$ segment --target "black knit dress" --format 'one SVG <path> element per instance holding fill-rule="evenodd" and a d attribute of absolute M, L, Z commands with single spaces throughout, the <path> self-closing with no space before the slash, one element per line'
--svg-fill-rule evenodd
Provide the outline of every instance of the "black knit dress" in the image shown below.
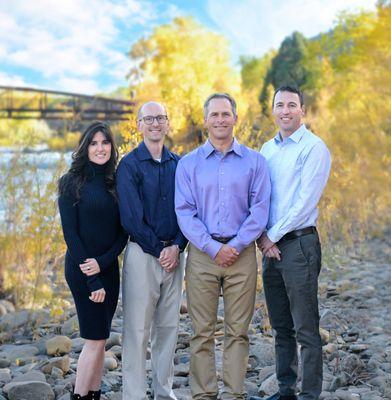
<path fill-rule="evenodd" d="M 80 336 L 86 339 L 94 340 L 107 339 L 110 334 L 111 322 L 117 305 L 119 292 L 119 278 L 118 255 L 122 252 L 127 240 L 127 236 L 121 227 L 118 206 L 113 196 L 107 191 L 104 176 L 106 166 L 89 162 L 86 168 L 87 180 L 80 192 L 80 199 L 76 200 L 72 175 L 68 174 L 62 178 L 66 180 L 65 185 L 67 189 L 65 194 L 61 194 L 58 201 L 64 237 L 67 245 L 67 250 L 65 260 L 65 276 L 75 302 L 80 328 Z M 101 273 L 88 277 L 82 273 L 79 266 L 86 258 L 95 258 L 100 266 Z M 103 287 L 106 293 L 104 303 L 95 303 L 89 299 L 90 293 Z"/>

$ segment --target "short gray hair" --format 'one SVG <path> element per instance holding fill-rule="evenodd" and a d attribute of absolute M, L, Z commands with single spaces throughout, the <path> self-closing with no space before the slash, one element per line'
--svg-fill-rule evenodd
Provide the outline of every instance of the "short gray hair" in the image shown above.
<path fill-rule="evenodd" d="M 233 97 L 231 97 L 228 93 L 218 92 L 209 96 L 204 103 L 203 109 L 204 111 L 204 118 L 206 119 L 208 115 L 208 108 L 211 101 L 211 100 L 216 99 L 225 99 L 229 101 L 230 102 L 232 111 L 236 119 L 237 115 L 237 108 L 236 103 Z"/>

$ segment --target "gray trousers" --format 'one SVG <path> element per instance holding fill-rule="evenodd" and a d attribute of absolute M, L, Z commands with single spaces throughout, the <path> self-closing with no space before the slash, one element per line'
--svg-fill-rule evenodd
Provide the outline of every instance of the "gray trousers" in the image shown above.
<path fill-rule="evenodd" d="M 149 337 L 151 337 L 151 360 L 154 396 L 154 400 L 175 400 L 176 397 L 172 389 L 173 377 L 173 358 L 175 353 L 179 321 L 179 315 L 184 269 L 183 253 L 180 257 L 180 263 L 176 269 L 170 273 L 165 272 L 155 257 L 144 252 L 138 244 L 129 241 L 126 250 L 124 260 L 122 286 L 123 316 L 123 348 L 122 352 L 123 396 L 123 400 L 146 400 L 146 354 Z"/>
<path fill-rule="evenodd" d="M 270 321 L 275 334 L 276 371 L 279 387 L 279 394 L 284 395 L 291 395 L 296 394 L 298 360 L 297 355 L 297 341 L 300 345 L 302 387 L 298 398 L 305 400 L 318 399 L 322 389 L 322 349 L 319 331 L 318 290 L 318 277 L 321 266 L 321 251 L 318 234 L 313 233 L 298 238 L 281 242 L 277 244 L 281 252 L 281 262 L 274 258 L 263 257 L 263 283 Z"/>

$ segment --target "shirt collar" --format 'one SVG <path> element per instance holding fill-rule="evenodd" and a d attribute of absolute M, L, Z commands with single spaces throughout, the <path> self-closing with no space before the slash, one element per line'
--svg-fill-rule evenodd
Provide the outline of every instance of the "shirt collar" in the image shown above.
<path fill-rule="evenodd" d="M 208 158 L 210 154 L 211 154 L 216 150 L 211 143 L 209 139 L 207 139 L 207 140 L 202 147 L 205 159 L 206 158 Z M 232 151 L 239 156 L 242 157 L 242 151 L 241 146 L 238 141 L 234 138 L 231 146 L 227 153 Z"/>
<path fill-rule="evenodd" d="M 305 124 L 302 124 L 296 131 L 291 134 L 288 138 L 289 139 L 297 143 L 298 143 L 306 132 L 307 130 Z M 280 134 L 280 132 L 278 132 L 274 138 L 274 139 L 277 144 L 282 142 L 282 137 Z"/>
<path fill-rule="evenodd" d="M 153 160 L 153 159 L 144 141 L 142 141 L 138 147 L 138 152 L 137 152 L 139 160 L 142 161 L 149 160 Z M 163 146 L 161 161 L 162 162 L 168 161 L 170 159 L 174 159 L 174 157 L 172 153 L 168 150 L 166 146 Z"/>

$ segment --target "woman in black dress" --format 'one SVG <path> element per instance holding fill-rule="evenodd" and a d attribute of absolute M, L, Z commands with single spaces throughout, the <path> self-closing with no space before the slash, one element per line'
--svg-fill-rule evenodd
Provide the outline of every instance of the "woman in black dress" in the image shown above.
<path fill-rule="evenodd" d="M 119 279 L 118 256 L 122 251 L 128 238 L 121 226 L 115 189 L 115 171 L 118 155 L 109 126 L 101 122 L 94 122 L 86 130 L 81 137 L 77 148 L 72 155 L 72 163 L 70 169 L 59 181 L 59 207 L 63 231 L 67 249 L 65 260 L 65 276 L 75 302 L 80 328 L 80 336 L 86 340 L 78 361 L 74 393 L 72 399 L 99 399 L 102 374 L 105 352 L 105 343 L 110 334 L 111 323 L 117 304 L 119 292 Z"/>

